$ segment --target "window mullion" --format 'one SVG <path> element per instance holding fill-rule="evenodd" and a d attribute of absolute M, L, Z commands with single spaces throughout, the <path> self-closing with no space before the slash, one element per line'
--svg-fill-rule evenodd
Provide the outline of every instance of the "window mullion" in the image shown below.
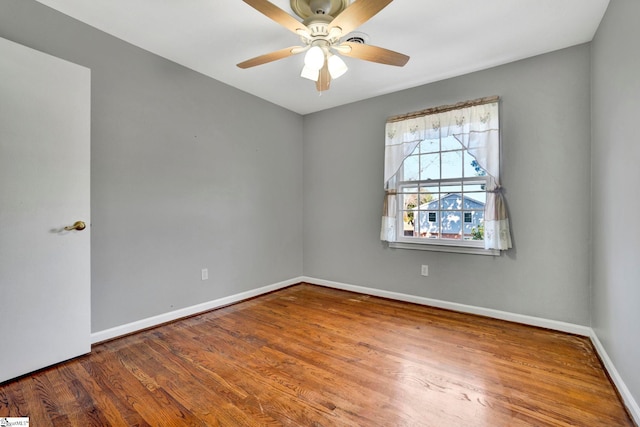
<path fill-rule="evenodd" d="M 442 130 L 440 127 L 439 132 L 439 147 L 440 151 L 439 160 L 439 179 L 440 177 L 438 188 L 438 214 L 437 218 L 438 222 L 438 238 L 442 240 L 443 234 L 443 220 L 442 197 L 442 184 L 443 180 L 442 173 L 443 168 L 442 159 Z"/>
<path fill-rule="evenodd" d="M 414 215 L 414 237 L 417 229 L 417 236 L 419 237 L 421 232 L 421 228 L 420 219 L 421 215 L 420 200 L 420 184 L 417 185 L 416 203 L 416 207 Z M 421 142 L 417 145 L 419 159 L 418 164 L 418 175 L 419 181 L 422 181 L 422 162 L 423 160 Z"/>

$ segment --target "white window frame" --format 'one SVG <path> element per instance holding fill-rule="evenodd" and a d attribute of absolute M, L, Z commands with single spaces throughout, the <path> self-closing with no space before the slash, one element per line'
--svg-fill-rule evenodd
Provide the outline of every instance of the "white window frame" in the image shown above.
<path fill-rule="evenodd" d="M 472 240 L 439 238 L 428 238 L 417 236 L 404 236 L 404 210 L 399 208 L 396 220 L 396 228 L 399 232 L 395 242 L 390 242 L 390 247 L 406 249 L 418 249 L 448 252 L 455 252 L 494 255 L 498 255 L 499 251 L 488 250 L 484 248 L 484 240 Z M 404 193 L 402 189 L 411 188 L 430 187 L 446 185 L 460 185 L 460 195 L 464 198 L 465 193 L 464 189 L 465 185 L 482 185 L 486 187 L 488 176 L 481 176 L 446 178 L 422 180 L 403 180 L 403 168 L 398 173 L 397 193 L 400 201 Z M 442 223 L 444 214 L 449 211 L 440 207 L 436 209 L 430 209 L 423 212 L 435 212 L 440 234 L 442 233 Z M 432 152 L 440 154 L 455 151 L 469 152 L 465 148 L 453 150 L 447 149 Z M 461 233 L 464 233 L 464 213 L 469 211 L 459 209 L 462 214 L 461 223 Z M 419 210 L 415 211 L 414 221 L 419 221 Z M 418 207 L 421 192 L 418 192 Z M 459 174 L 464 175 L 463 168 Z M 417 155 L 412 153 L 411 157 Z M 438 193 L 442 195 L 447 193 Z"/>
<path fill-rule="evenodd" d="M 461 246 L 443 241 L 436 244 L 432 244 L 409 242 L 405 242 L 403 239 L 398 241 L 390 242 L 388 244 L 390 248 L 399 249 L 416 250 L 420 250 L 451 253 L 472 254 L 476 255 L 499 256 L 501 251 L 497 249 L 485 249 L 484 247 L 470 246 Z"/>

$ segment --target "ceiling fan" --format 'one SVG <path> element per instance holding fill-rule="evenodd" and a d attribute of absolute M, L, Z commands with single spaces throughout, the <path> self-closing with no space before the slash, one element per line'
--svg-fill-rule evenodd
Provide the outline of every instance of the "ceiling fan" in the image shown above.
<path fill-rule="evenodd" d="M 316 82 L 316 91 L 321 92 L 329 89 L 331 80 L 339 77 L 347 71 L 347 66 L 341 58 L 333 53 L 378 63 L 403 67 L 409 61 L 409 56 L 383 48 L 354 41 L 341 41 L 342 38 L 375 15 L 394 0 L 356 0 L 349 5 L 349 0 L 291 0 L 291 8 L 303 21 L 299 21 L 272 3 L 267 0 L 242 0 L 255 9 L 300 37 L 303 45 L 289 47 L 241 62 L 237 66 L 244 69 L 260 65 L 301 53 L 306 52 L 301 76 Z"/>

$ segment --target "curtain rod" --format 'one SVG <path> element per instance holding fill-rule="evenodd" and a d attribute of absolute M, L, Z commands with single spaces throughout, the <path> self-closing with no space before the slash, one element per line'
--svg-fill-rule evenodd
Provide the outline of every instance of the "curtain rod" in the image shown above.
<path fill-rule="evenodd" d="M 491 96 L 462 102 L 452 105 L 448 105 L 436 107 L 400 115 L 390 117 L 387 119 L 387 123 L 391 123 L 426 116 L 449 111 L 480 105 L 496 102 L 499 100 L 499 96 Z"/>

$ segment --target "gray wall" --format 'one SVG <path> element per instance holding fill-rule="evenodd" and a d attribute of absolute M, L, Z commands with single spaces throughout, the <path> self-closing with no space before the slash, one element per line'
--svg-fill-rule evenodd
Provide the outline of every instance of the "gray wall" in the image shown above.
<path fill-rule="evenodd" d="M 92 329 L 97 331 L 300 276 L 302 272 L 302 182 L 302 117 L 132 46 L 54 11 L 32 0 L 3 0 L 0 4 L 0 36 L 90 68 L 92 76 Z M 209 281 L 200 281 L 200 269 L 209 268 Z"/>
<path fill-rule="evenodd" d="M 590 147 L 590 45 L 581 45 L 522 61 L 313 114 L 304 117 L 304 272 L 307 276 L 585 325 L 589 325 Z M 384 123 L 388 116 L 491 95 L 501 96 L 503 184 L 510 211 L 515 248 L 499 257 L 441 253 L 387 248 L 379 239 L 383 192 Z M 429 264 L 429 277 L 420 276 L 420 264 Z"/>
<path fill-rule="evenodd" d="M 640 211 L 640 143 L 637 129 L 640 112 L 640 58 L 638 54 L 640 3 L 636 0 L 612 0 L 592 45 L 592 208 L 593 216 L 592 285 L 593 289 L 592 326 L 633 396 L 636 402 L 640 402 L 640 376 L 638 366 L 640 355 L 639 329 L 640 325 L 640 230 L 635 217 Z"/>

